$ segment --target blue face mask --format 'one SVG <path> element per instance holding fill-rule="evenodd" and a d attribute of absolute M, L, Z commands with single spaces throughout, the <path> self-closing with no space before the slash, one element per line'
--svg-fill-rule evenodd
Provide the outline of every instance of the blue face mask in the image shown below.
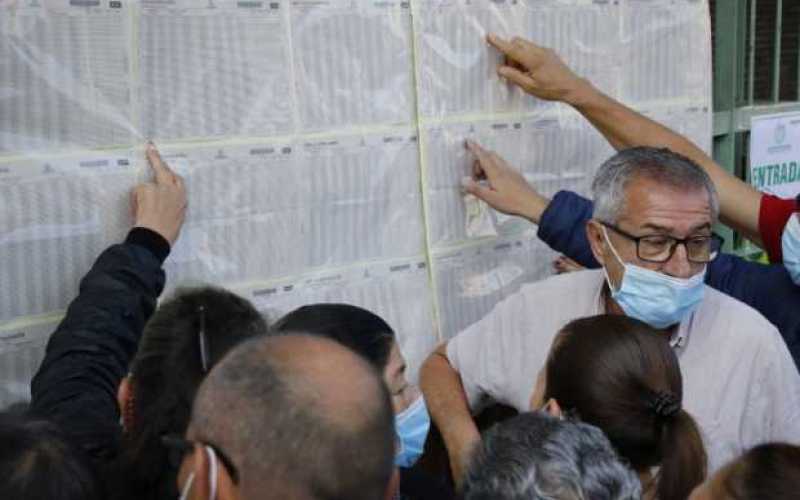
<path fill-rule="evenodd" d="M 415 402 L 400 414 L 395 417 L 395 425 L 399 443 L 399 448 L 395 457 L 395 465 L 406 468 L 410 467 L 416 462 L 423 452 L 430 425 L 430 420 L 426 405 L 423 397 L 419 396 Z"/>
<path fill-rule="evenodd" d="M 800 220 L 798 220 L 798 214 L 793 213 L 789 220 L 784 228 L 782 239 L 782 246 L 783 262 L 792 279 L 796 285 L 800 286 Z"/>
<path fill-rule="evenodd" d="M 704 291 L 704 281 L 706 269 L 687 280 L 673 277 L 628 263 L 623 262 L 609 240 L 604 226 L 604 236 L 615 257 L 624 266 L 624 274 L 619 288 L 615 289 L 606 270 L 606 279 L 611 290 L 612 297 L 628 316 L 638 319 L 656 328 L 661 329 L 679 323 L 696 309 L 703 299 Z"/>

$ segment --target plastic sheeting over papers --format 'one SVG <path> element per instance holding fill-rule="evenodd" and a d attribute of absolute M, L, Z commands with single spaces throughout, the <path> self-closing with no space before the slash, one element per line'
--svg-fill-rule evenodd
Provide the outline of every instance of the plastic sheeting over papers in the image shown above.
<path fill-rule="evenodd" d="M 523 36 L 557 51 L 574 69 L 609 94 L 683 132 L 707 150 L 710 145 L 710 31 L 707 2 L 698 0 L 77 0 L 0 0 L 0 405 L 26 398 L 28 381 L 40 362 L 44 342 L 77 290 L 78 281 L 104 247 L 123 238 L 129 224 L 128 191 L 148 174 L 141 147 L 146 138 L 156 142 L 169 162 L 186 178 L 190 199 L 186 226 L 166 265 L 169 287 L 209 282 L 233 288 L 256 302 L 272 319 L 294 307 L 314 301 L 346 301 L 367 307 L 385 316 L 396 331 L 413 370 L 434 345 L 473 323 L 521 285 L 548 276 L 553 253 L 535 238 L 535 227 L 523 220 L 465 204 L 459 187 L 473 165 L 462 144 L 467 137 L 495 150 L 546 195 L 567 188 L 586 194 L 595 169 L 613 150 L 574 110 L 535 99 L 499 80 L 494 70 L 500 58 L 482 39 L 487 32 Z"/>

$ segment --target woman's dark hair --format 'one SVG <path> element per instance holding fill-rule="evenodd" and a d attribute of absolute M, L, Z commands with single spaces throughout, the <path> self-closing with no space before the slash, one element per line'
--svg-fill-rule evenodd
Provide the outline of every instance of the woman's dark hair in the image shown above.
<path fill-rule="evenodd" d="M 722 472 L 723 476 L 720 485 L 725 497 L 734 500 L 759 500 L 763 499 L 778 500 L 789 500 L 798 498 L 798 488 L 800 484 L 800 447 L 782 443 L 761 444 L 752 449 L 726 467 Z"/>
<path fill-rule="evenodd" d="M 30 419 L 20 414 L 0 414 L 0 497 L 4 499 L 92 500 L 99 500 L 103 497 L 98 480 L 87 457 L 81 449 L 69 442 L 57 426 L 47 421 Z"/>
<path fill-rule="evenodd" d="M 364 357 L 375 367 L 382 372 L 387 365 L 395 335 L 392 329 L 382 318 L 367 310 L 353 305 L 329 303 L 319 303 L 300 307 L 287 314 L 273 325 L 273 331 L 281 333 L 286 332 L 299 332 L 322 336 L 335 340 L 346 346 Z"/>
<path fill-rule="evenodd" d="M 702 482 L 706 474 L 707 458 L 699 430 L 693 418 L 681 408 L 683 392 L 682 378 L 677 358 L 664 334 L 636 319 L 619 315 L 600 315 L 573 321 L 564 327 L 554 341 L 546 367 L 545 399 L 554 398 L 565 411 L 572 412 L 582 420 L 603 430 L 622 457 L 639 472 L 660 465 L 656 492 L 659 500 L 685 500 L 696 485 Z"/>
<path fill-rule="evenodd" d="M 175 498 L 177 494 L 175 483 L 175 465 L 168 460 L 168 452 L 162 443 L 162 437 L 167 434 L 184 434 L 189 423 L 196 391 L 210 369 L 230 350 L 244 340 L 267 332 L 267 322 L 249 301 L 223 289 L 206 287 L 179 290 L 174 297 L 160 307 L 145 327 L 139 347 L 131 366 L 131 382 L 134 396 L 133 411 L 133 428 L 127 430 L 122 454 L 116 468 L 119 475 L 114 481 L 124 484 L 124 490 L 116 492 L 118 497 L 145 499 Z"/>

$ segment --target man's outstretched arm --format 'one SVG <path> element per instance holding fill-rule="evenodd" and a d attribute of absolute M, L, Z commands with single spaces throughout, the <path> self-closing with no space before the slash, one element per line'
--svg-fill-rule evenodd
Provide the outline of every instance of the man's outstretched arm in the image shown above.
<path fill-rule="evenodd" d="M 116 452 L 121 433 L 116 396 L 118 385 L 127 372 L 145 324 L 155 309 L 157 300 L 164 286 L 165 277 L 162 265 L 177 238 L 183 223 L 186 206 L 186 193 L 181 177 L 173 173 L 161 159 L 154 147 L 150 146 L 146 155 L 154 173 L 154 181 L 138 185 L 131 196 L 134 226 L 123 243 L 111 246 L 99 256 L 92 268 L 82 280 L 79 294 L 70 305 L 65 317 L 49 340 L 45 357 L 31 384 L 31 412 L 39 417 L 50 419 L 63 427 L 74 440 L 95 460 L 106 460 Z"/>
<path fill-rule="evenodd" d="M 471 415 L 466 394 L 459 374 L 450 363 L 446 351 L 447 344 L 443 343 L 429 356 L 421 368 L 420 383 L 430 415 L 442 435 L 449 457 L 453 478 L 457 488 L 460 487 L 462 478 L 467 466 L 472 448 L 480 441 L 480 435 Z"/>
<path fill-rule="evenodd" d="M 749 240 L 762 244 L 758 227 L 761 193 L 726 171 L 694 144 L 681 135 L 634 111 L 604 94 L 585 79 L 581 78 L 570 70 L 554 51 L 520 38 L 508 41 L 491 34 L 487 38 L 488 42 L 506 56 L 506 63 L 498 68 L 499 75 L 522 88 L 526 92 L 540 99 L 563 102 L 572 106 L 597 128 L 616 150 L 639 146 L 666 147 L 691 159 L 703 168 L 713 181 L 719 193 L 722 220 L 744 234 Z"/>
<path fill-rule="evenodd" d="M 493 208 L 507 214 L 520 216 L 539 226 L 538 236 L 554 250 L 565 255 L 585 267 L 595 268 L 599 266 L 592 253 L 585 231 L 586 222 L 591 218 L 593 203 L 570 191 L 559 191 L 552 200 L 540 194 L 532 184 L 528 183 L 524 177 L 495 152 L 483 148 L 475 142 L 469 141 L 465 145 L 474 157 L 472 177 L 466 180 L 463 187 L 465 191 L 483 200 Z"/>

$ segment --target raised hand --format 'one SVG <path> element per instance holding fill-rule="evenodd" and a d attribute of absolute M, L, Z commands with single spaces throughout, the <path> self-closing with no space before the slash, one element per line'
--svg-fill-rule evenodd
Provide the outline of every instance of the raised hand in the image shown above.
<path fill-rule="evenodd" d="M 498 67 L 497 71 L 500 76 L 521 87 L 524 91 L 541 99 L 573 103 L 589 83 L 575 74 L 560 58 L 553 50 L 539 46 L 527 40 L 517 37 L 507 41 L 493 34 L 488 34 L 487 39 L 488 43 L 505 55 L 505 64 Z"/>
<path fill-rule="evenodd" d="M 483 200 L 493 208 L 507 214 L 524 217 L 537 224 L 542 213 L 550 202 L 541 195 L 525 180 L 523 176 L 509 165 L 505 160 L 495 153 L 484 149 L 475 142 L 467 141 L 465 146 L 475 156 L 472 177 L 464 181 L 463 190 Z"/>
<path fill-rule="evenodd" d="M 161 235 L 173 246 L 177 239 L 184 221 L 187 204 L 187 198 L 183 178 L 172 171 L 168 165 L 162 160 L 158 151 L 153 144 L 148 144 L 146 154 L 150 166 L 153 171 L 153 180 L 137 185 L 131 193 L 131 202 L 134 221 L 134 226 L 146 228 L 154 231 Z"/>

